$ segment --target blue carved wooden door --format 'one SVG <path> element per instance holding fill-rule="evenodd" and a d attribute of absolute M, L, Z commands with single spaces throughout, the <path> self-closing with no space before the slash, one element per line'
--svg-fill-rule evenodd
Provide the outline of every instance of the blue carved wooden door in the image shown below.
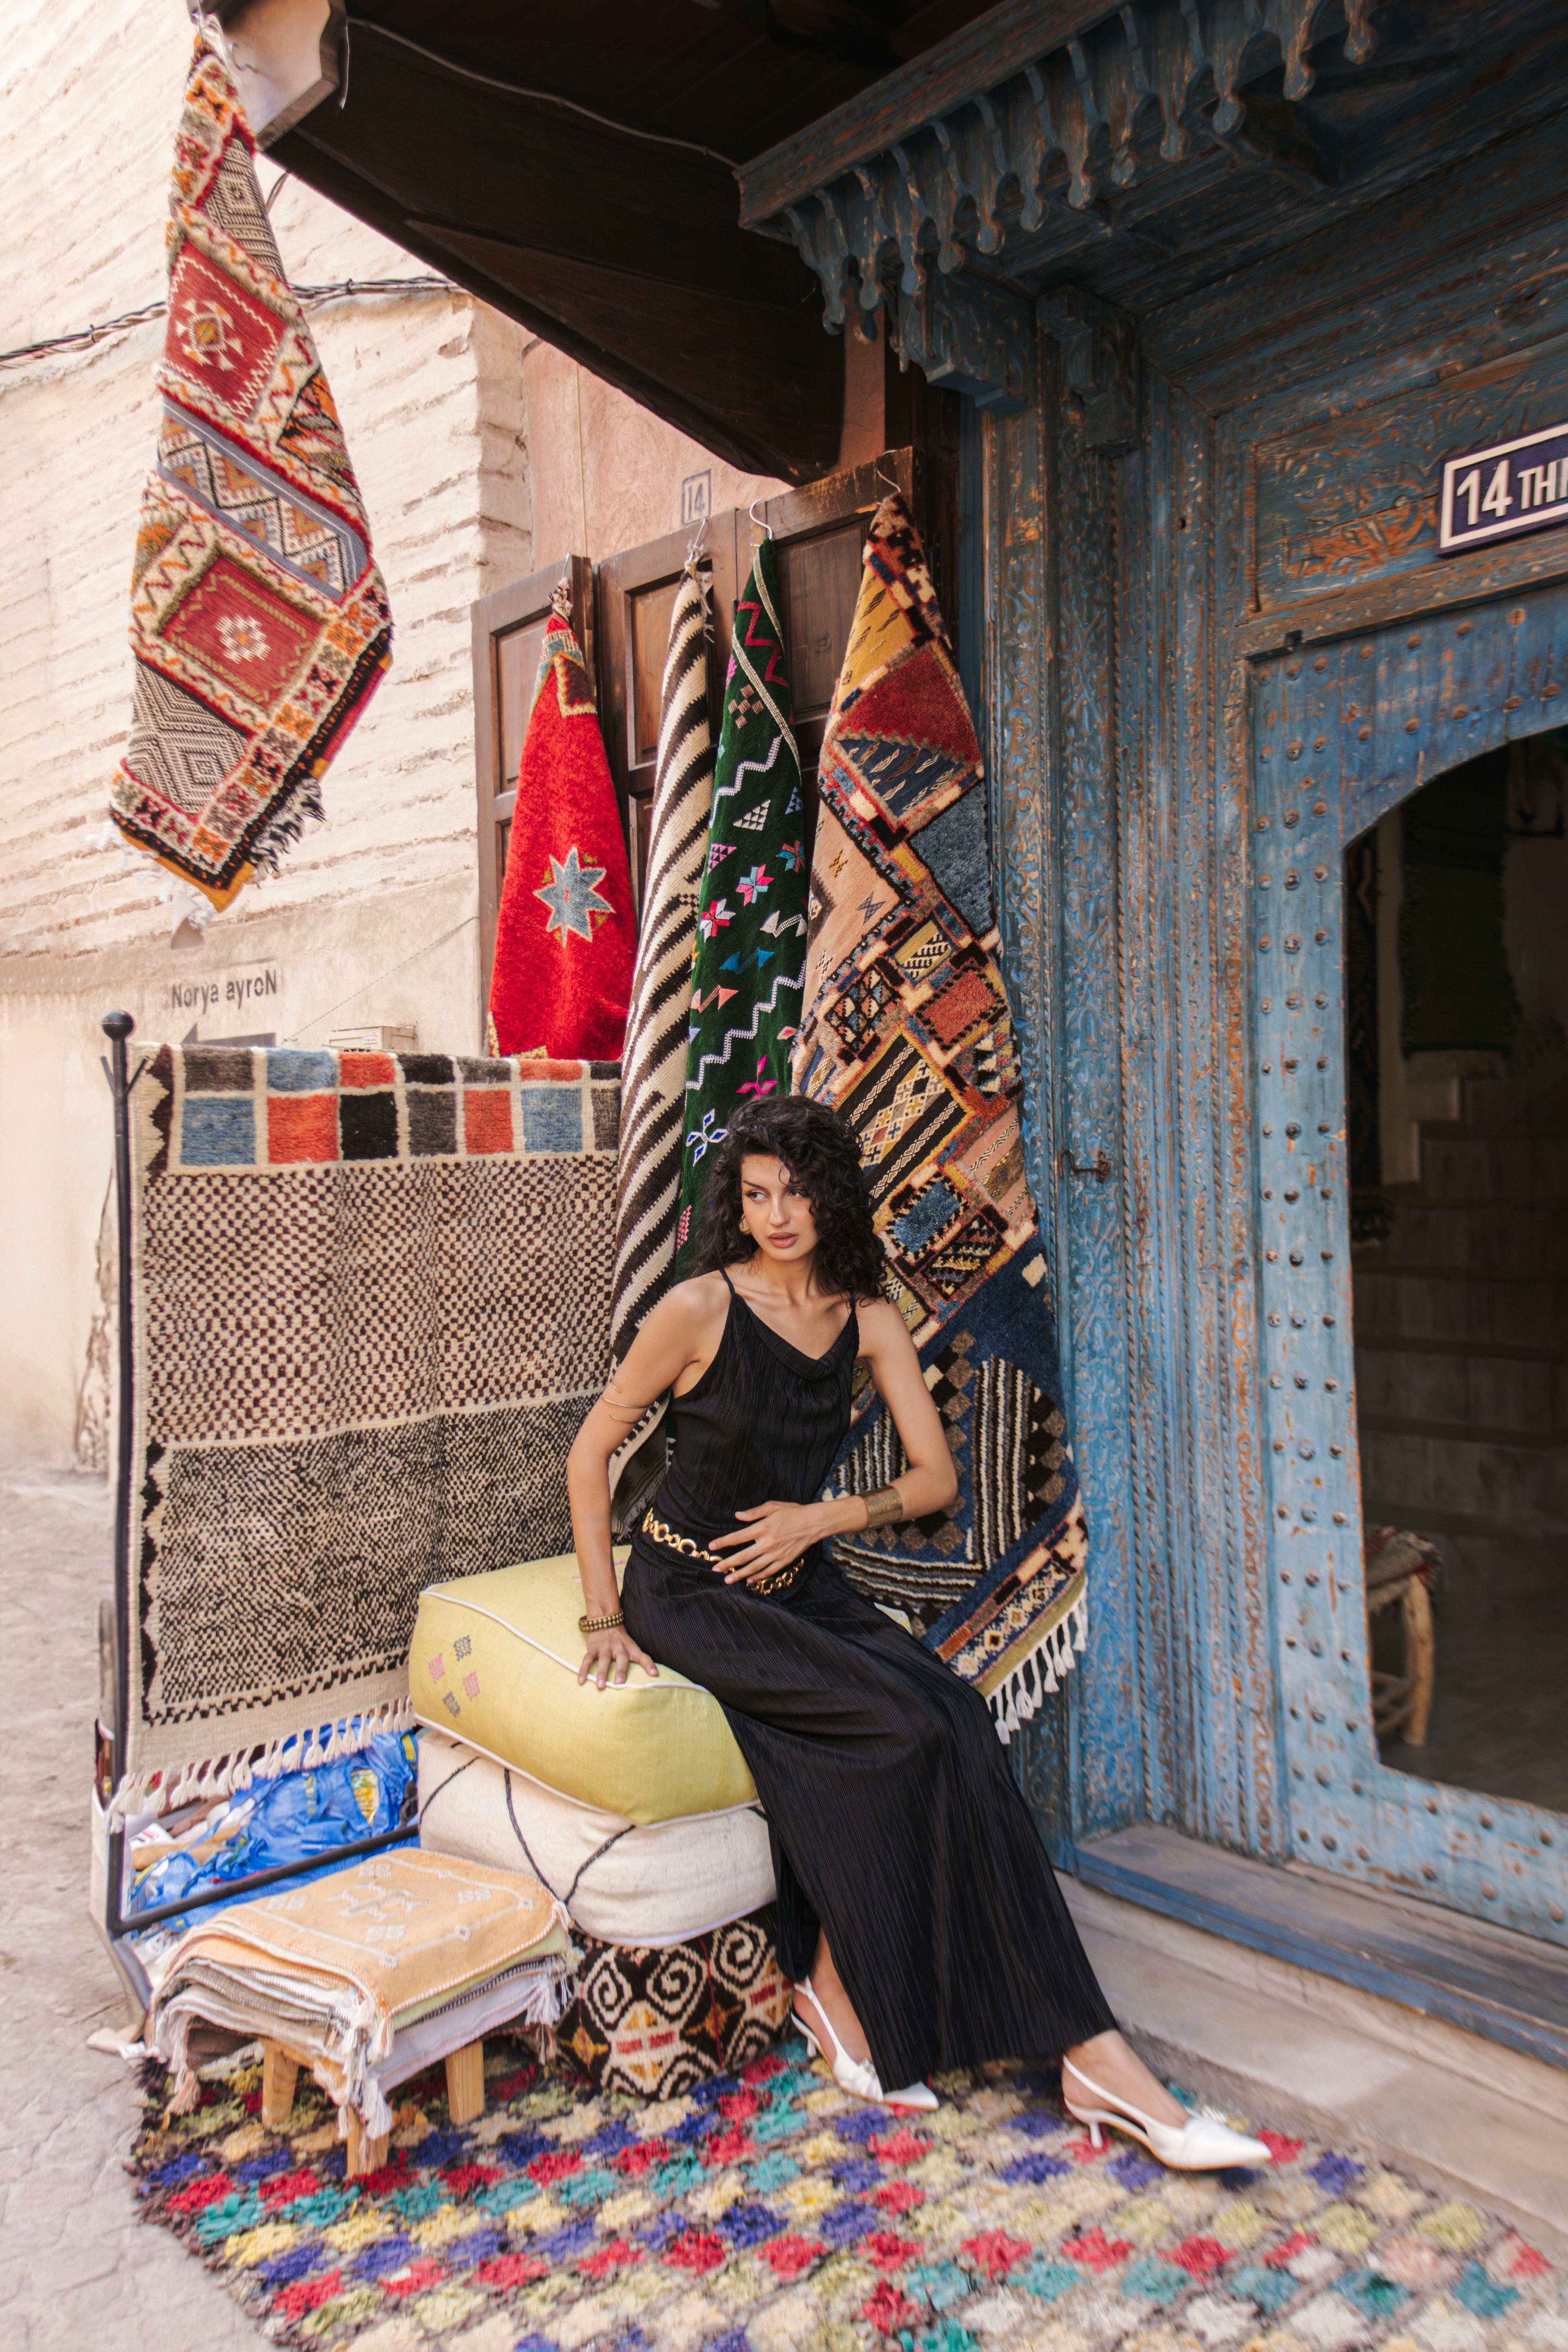
<path fill-rule="evenodd" d="M 1558 720 L 1568 685 L 1568 588 L 1552 585 L 1253 662 L 1248 718 L 1253 808 L 1249 917 L 1261 1318 L 1259 1389 L 1269 1512 L 1270 1584 L 1289 1849 L 1300 1858 L 1374 1885 L 1427 1893 L 1455 1909 L 1562 1941 L 1568 1907 L 1568 1821 L 1531 1805 L 1426 1780 L 1380 1764 L 1371 1713 L 1353 1360 L 1344 1009 L 1343 845 L 1438 772 Z"/>

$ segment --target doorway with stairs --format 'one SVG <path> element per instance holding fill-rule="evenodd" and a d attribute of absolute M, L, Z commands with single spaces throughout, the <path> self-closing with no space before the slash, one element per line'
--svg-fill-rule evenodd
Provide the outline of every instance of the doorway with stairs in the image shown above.
<path fill-rule="evenodd" d="M 1357 1414 L 1380 1759 L 1384 1765 L 1433 1781 L 1568 1812 L 1568 729 L 1533 736 L 1445 771 L 1348 845 L 1344 856 L 1346 1036 Z M 1379 1572 L 1413 1597 L 1397 1609 L 1376 1606 Z M 1421 1591 L 1398 1572 L 1417 1561 Z"/>

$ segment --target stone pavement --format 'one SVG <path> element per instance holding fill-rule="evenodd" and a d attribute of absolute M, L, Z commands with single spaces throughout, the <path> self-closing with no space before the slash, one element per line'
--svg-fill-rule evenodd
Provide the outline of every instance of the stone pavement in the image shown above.
<path fill-rule="evenodd" d="M 88 1912 L 89 1811 L 96 1693 L 98 1601 L 110 1587 L 110 1511 L 104 1483 L 72 1474 L 15 1467 L 0 1473 L 0 1521 L 6 1532 L 0 1581 L 0 1652 L 8 1661 L 8 1726 L 0 1745 L 0 1809 L 6 1865 L 0 1885 L 0 2072 L 6 2087 L 0 2137 L 0 2345 L 5 2352 L 232 2352 L 264 2342 L 221 2285 L 161 2230 L 142 2225 L 123 2163 L 139 2108 L 133 2070 L 86 2046 L 94 2028 L 120 2024 L 125 2003 Z"/>

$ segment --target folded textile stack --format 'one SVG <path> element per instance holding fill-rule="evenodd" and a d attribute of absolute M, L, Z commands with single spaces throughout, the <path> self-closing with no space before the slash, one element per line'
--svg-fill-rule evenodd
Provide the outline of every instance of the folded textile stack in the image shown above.
<path fill-rule="evenodd" d="M 272 2043 L 311 2070 L 342 2111 L 355 2117 L 372 2140 L 391 2129 L 386 2089 L 506 2023 L 551 2025 L 562 2015 L 573 1967 L 561 1907 L 534 1880 L 411 1849 L 384 1853 L 318 1881 L 206 1917 L 184 1937 L 166 1966 L 148 2022 L 148 2044 L 178 2076 L 177 2096 L 195 2092 L 187 2052 L 192 2028 L 201 2022 Z"/>
<path fill-rule="evenodd" d="M 774 1884 L 768 1830 L 747 1768 L 716 1699 L 668 1668 L 651 1677 L 634 1665 L 624 1685 L 579 1685 L 581 1589 L 570 1554 L 432 1587 L 422 1596 L 410 1657 L 412 1704 L 420 1721 L 419 1810 L 422 1847 L 528 1873 L 560 1900 L 584 1949 L 577 1994 L 557 2029 L 558 2046 L 597 2085 L 665 2095 L 754 2054 L 782 2027 L 789 1998 L 774 1957 L 770 1913 Z"/>

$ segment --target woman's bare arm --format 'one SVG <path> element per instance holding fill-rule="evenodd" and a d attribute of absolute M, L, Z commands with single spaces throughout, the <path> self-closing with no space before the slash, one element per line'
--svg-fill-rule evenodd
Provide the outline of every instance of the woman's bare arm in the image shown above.
<path fill-rule="evenodd" d="M 859 1310 L 860 1355 L 869 1365 L 875 1385 L 892 1415 L 910 1466 L 894 1481 L 905 1518 L 922 1517 L 948 1507 L 959 1489 L 944 1425 L 928 1391 L 914 1346 L 896 1308 L 881 1300 L 868 1303 Z M 739 1535 L 716 1539 L 713 1549 L 727 1552 L 727 1580 L 750 1582 L 776 1571 L 813 1543 L 837 1534 L 859 1531 L 870 1523 L 867 1497 L 858 1495 L 806 1505 L 773 1503 L 735 1514 L 745 1526 Z"/>
<path fill-rule="evenodd" d="M 708 1276 L 679 1285 L 647 1315 L 627 1355 L 581 1426 L 567 1456 L 567 1482 L 577 1560 L 589 1618 L 616 1614 L 620 1605 L 612 1556 L 608 1464 L 649 1404 L 713 1357 L 721 1339 L 729 1300 L 720 1277 Z M 623 1684 L 631 1661 L 656 1674 L 658 1669 L 621 1627 L 589 1637 L 579 1680 L 593 1672 L 601 1689 L 610 1676 Z"/>

